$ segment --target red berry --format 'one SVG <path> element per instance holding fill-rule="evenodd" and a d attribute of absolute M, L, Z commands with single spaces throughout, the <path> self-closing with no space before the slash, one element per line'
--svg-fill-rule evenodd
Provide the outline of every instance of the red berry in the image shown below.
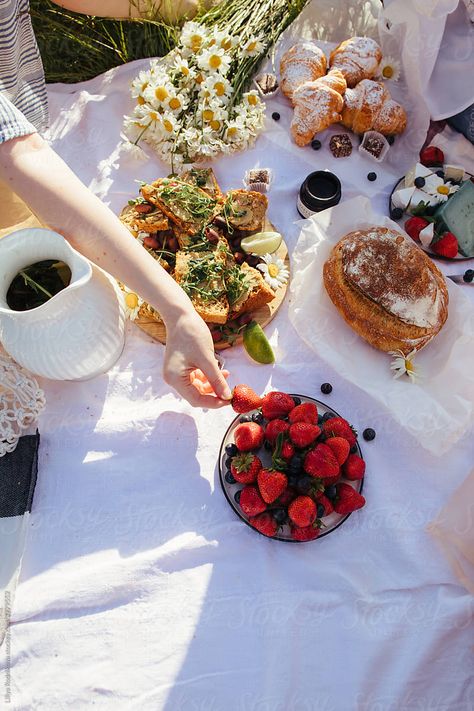
<path fill-rule="evenodd" d="M 237 426 L 234 432 L 234 437 L 235 443 L 240 452 L 245 452 L 257 449 L 262 445 L 263 439 L 263 429 L 259 424 L 252 422 L 247 423 L 242 423 Z"/>
<path fill-rule="evenodd" d="M 284 417 L 295 407 L 294 402 L 292 397 L 285 393 L 277 391 L 269 393 L 263 397 L 262 406 L 262 412 L 265 418 L 269 420 Z"/>
<path fill-rule="evenodd" d="M 457 256 L 458 252 L 458 243 L 457 239 L 453 233 L 449 232 L 445 232 L 440 239 L 430 245 L 435 253 L 445 257 L 453 258 Z"/>
<path fill-rule="evenodd" d="M 320 531 L 320 528 L 316 526 L 311 525 L 303 528 L 295 526 L 291 526 L 290 530 L 292 539 L 298 541 L 308 541 L 316 539 L 319 535 Z"/>
<path fill-rule="evenodd" d="M 282 446 L 281 453 L 281 457 L 286 461 L 288 461 L 294 455 L 295 451 L 295 449 L 292 443 L 288 441 L 284 441 Z"/>
<path fill-rule="evenodd" d="M 247 485 L 242 490 L 240 496 L 239 505 L 244 513 L 249 516 L 254 516 L 266 510 L 266 505 L 261 496 L 256 486 L 252 485 Z"/>
<path fill-rule="evenodd" d="M 336 497 L 333 502 L 334 510 L 340 514 L 346 514 L 363 507 L 365 504 L 365 498 L 353 489 L 349 484 L 340 483 L 336 485 Z"/>
<path fill-rule="evenodd" d="M 329 479 L 337 479 L 340 474 L 340 467 L 336 458 L 331 448 L 324 443 L 319 443 L 314 449 L 309 451 L 306 455 L 303 467 L 306 473 L 316 478 Z"/>
<path fill-rule="evenodd" d="M 285 432 L 289 429 L 289 424 L 284 421 L 279 419 L 275 419 L 270 421 L 266 426 L 265 431 L 265 439 L 273 445 L 275 444 L 277 437 L 280 433 Z"/>
<path fill-rule="evenodd" d="M 256 481 L 258 472 L 261 470 L 262 466 L 261 460 L 256 455 L 246 452 L 232 458 L 231 465 L 231 472 L 234 477 L 239 483 L 248 484 Z"/>
<path fill-rule="evenodd" d="M 350 454 L 345 463 L 343 467 L 343 474 L 347 479 L 352 480 L 359 480 L 363 478 L 365 473 L 366 466 L 364 460 L 356 454 Z"/>
<path fill-rule="evenodd" d="M 336 417 L 328 420 L 323 423 L 322 428 L 327 437 L 343 437 L 349 442 L 350 448 L 356 444 L 356 437 L 349 423 L 344 418 Z"/>
<path fill-rule="evenodd" d="M 317 517 L 317 508 L 313 499 L 308 496 L 297 496 L 291 503 L 288 508 L 288 516 L 295 525 L 303 528 L 311 525 Z"/>
<path fill-rule="evenodd" d="M 290 413 L 289 418 L 290 423 L 303 422 L 316 425 L 318 422 L 318 411 L 316 405 L 312 403 L 302 403 L 294 408 Z"/>
<path fill-rule="evenodd" d="M 153 235 L 148 235 L 144 238 L 143 242 L 144 246 L 148 248 L 156 250 L 160 249 L 160 244 L 156 238 L 157 237 L 151 236 Z"/>
<path fill-rule="evenodd" d="M 293 489 L 289 487 L 279 496 L 278 502 L 281 506 L 286 507 L 298 496 L 297 492 Z"/>
<path fill-rule="evenodd" d="M 266 469 L 261 469 L 258 473 L 257 477 L 259 490 L 263 500 L 267 503 L 273 503 L 284 491 L 287 487 L 287 479 L 286 475 L 278 471 Z"/>
<path fill-rule="evenodd" d="M 301 421 L 299 421 L 292 424 L 289 429 L 290 438 L 295 445 L 300 448 L 305 448 L 315 441 L 321 433 L 321 429 L 316 425 Z"/>
<path fill-rule="evenodd" d="M 324 512 L 322 516 L 327 516 L 333 512 L 334 510 L 331 501 L 322 493 L 321 493 L 317 495 L 316 499 L 317 503 L 321 504 L 324 508 Z"/>
<path fill-rule="evenodd" d="M 244 384 L 240 384 L 234 387 L 231 404 L 235 412 L 242 414 L 244 414 L 252 410 L 260 407 L 262 400 L 262 398 L 256 394 L 252 388 Z"/>
<path fill-rule="evenodd" d="M 330 447 L 340 466 L 345 463 L 350 451 L 350 447 L 349 443 L 346 438 L 340 437 L 330 437 L 326 439 L 325 444 Z"/>
<path fill-rule="evenodd" d="M 442 165 L 444 161 L 444 154 L 442 150 L 437 147 L 433 146 L 429 146 L 421 150 L 420 155 L 420 161 L 424 166 L 429 167 L 440 165 Z"/>
<path fill-rule="evenodd" d="M 408 235 L 414 240 L 419 242 L 420 240 L 419 235 L 420 231 L 430 224 L 426 219 L 419 217 L 411 217 L 405 222 L 404 228 Z"/>
<path fill-rule="evenodd" d="M 273 537 L 276 533 L 278 529 L 278 525 L 273 517 L 270 513 L 262 513 L 262 514 L 249 518 L 249 524 L 261 533 L 269 537 Z"/>

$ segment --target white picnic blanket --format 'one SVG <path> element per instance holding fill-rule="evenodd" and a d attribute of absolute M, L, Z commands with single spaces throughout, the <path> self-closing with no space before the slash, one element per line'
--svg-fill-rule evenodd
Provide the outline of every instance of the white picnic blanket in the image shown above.
<path fill-rule="evenodd" d="M 321 397 L 320 383 L 330 381 L 334 390 L 325 400 L 361 431 L 370 425 L 378 432 L 375 441 L 361 444 L 368 465 L 364 492 L 368 505 L 332 534 L 314 543 L 291 545 L 263 539 L 238 520 L 221 493 L 216 468 L 219 444 L 232 417 L 231 411 L 196 411 L 169 391 L 161 379 L 162 347 L 130 323 L 125 350 L 116 366 L 107 374 L 83 383 L 42 382 L 48 403 L 42 416 L 39 475 L 26 550 L 9 633 L 9 663 L 2 648 L 0 658 L 11 687 L 11 708 L 20 711 L 94 708 L 181 711 L 468 711 L 474 706 L 472 667 L 472 597 L 460 585 L 425 528 L 472 468 L 472 430 L 448 454 L 436 457 L 425 451 L 370 395 L 344 379 L 305 345 L 289 322 L 287 301 L 267 330 L 278 360 L 274 367 L 257 366 L 239 346 L 224 353 L 232 384 L 247 382 L 259 392 L 272 388 Z M 84 181 L 117 212 L 137 190 L 136 180 L 150 180 L 169 172 L 154 157 L 140 164 L 119 149 L 122 114 L 130 110 L 128 83 L 147 62 L 140 60 L 78 86 L 50 86 L 51 143 Z M 271 220 L 285 236 L 291 252 L 298 238 L 296 195 L 303 178 L 316 167 L 334 169 L 342 179 L 344 200 L 359 194 L 369 197 L 374 208 L 385 213 L 390 191 L 399 174 L 354 155 L 345 160 L 333 159 L 325 145 L 320 152 L 293 147 L 288 132 L 291 108 L 279 97 L 269 104 L 268 115 L 278 109 L 282 120 L 267 119 L 266 130 L 251 151 L 215 162 L 215 171 L 223 189 L 238 186 L 247 167 L 271 167 L 276 175 L 269 195 Z M 366 180 L 368 170 L 377 170 L 376 183 Z"/>

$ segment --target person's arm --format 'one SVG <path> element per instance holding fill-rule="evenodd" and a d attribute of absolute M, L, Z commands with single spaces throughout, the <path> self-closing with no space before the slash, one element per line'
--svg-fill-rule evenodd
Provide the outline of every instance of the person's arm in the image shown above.
<path fill-rule="evenodd" d="M 215 358 L 212 338 L 208 327 L 195 311 L 188 297 L 172 278 L 134 238 L 105 204 L 88 189 L 37 133 L 0 143 L 0 179 L 9 184 L 12 190 L 20 196 L 41 221 L 65 236 L 76 249 L 124 283 L 158 310 L 164 320 L 167 332 L 167 340 L 163 373 L 165 380 L 193 405 L 203 407 L 219 407 L 227 402 L 231 394 Z M 218 398 L 201 395 L 191 383 L 190 373 L 199 368 L 205 373 Z"/>

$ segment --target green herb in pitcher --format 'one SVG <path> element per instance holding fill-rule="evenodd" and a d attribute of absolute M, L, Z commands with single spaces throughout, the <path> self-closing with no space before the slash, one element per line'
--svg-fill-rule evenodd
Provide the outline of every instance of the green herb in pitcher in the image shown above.
<path fill-rule="evenodd" d="M 17 274 L 10 285 L 6 297 L 8 306 L 13 310 L 18 311 L 30 310 L 42 305 L 60 291 L 69 285 L 71 277 L 71 270 L 63 261 L 49 260 L 44 260 L 26 267 Z"/>

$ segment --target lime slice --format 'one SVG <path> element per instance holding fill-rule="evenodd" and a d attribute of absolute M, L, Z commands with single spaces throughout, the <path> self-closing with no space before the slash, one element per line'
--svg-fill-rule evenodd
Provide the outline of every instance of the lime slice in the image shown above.
<path fill-rule="evenodd" d="M 275 362 L 274 354 L 269 342 L 264 333 L 260 325 L 255 321 L 251 321 L 244 330 L 243 335 L 243 343 L 247 352 L 252 359 L 261 364 L 270 364 Z"/>
<path fill-rule="evenodd" d="M 265 254 L 275 252 L 279 247 L 282 241 L 282 237 L 280 233 L 270 231 L 266 232 L 262 232 L 246 237 L 241 240 L 241 248 L 247 253 L 252 253 L 261 256 Z"/>

